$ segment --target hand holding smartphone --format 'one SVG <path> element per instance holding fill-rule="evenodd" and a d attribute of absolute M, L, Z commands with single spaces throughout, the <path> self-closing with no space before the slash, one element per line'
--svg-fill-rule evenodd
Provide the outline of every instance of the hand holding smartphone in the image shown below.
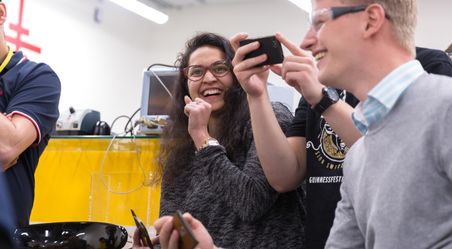
<path fill-rule="evenodd" d="M 131 208 L 131 212 L 133 217 L 140 236 L 140 240 L 143 246 L 153 249 L 153 245 L 150 238 L 146 228 L 139 218 L 136 215 L 132 209 Z"/>
<path fill-rule="evenodd" d="M 184 218 L 182 213 L 181 213 L 178 209 L 173 216 L 173 222 L 174 228 L 178 231 L 179 235 L 179 248 L 182 249 L 193 249 L 197 246 L 198 242 L 193 233 L 188 223 Z"/>
<path fill-rule="evenodd" d="M 270 36 L 254 39 L 248 39 L 240 41 L 240 47 L 253 42 L 258 41 L 260 45 L 257 49 L 249 53 L 245 57 L 245 59 L 256 57 L 263 54 L 267 54 L 267 60 L 264 62 L 257 65 L 258 66 L 277 64 L 282 63 L 284 59 L 283 51 L 282 48 L 281 43 L 277 40 L 275 36 Z"/>

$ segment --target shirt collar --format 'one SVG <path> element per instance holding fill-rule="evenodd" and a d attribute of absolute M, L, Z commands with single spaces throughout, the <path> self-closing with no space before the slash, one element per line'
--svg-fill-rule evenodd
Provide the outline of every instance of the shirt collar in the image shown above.
<path fill-rule="evenodd" d="M 4 74 L 12 68 L 21 62 L 26 57 L 24 57 L 22 52 L 21 51 L 18 51 L 14 52 L 13 56 L 2 72 L 2 76 Z"/>
<path fill-rule="evenodd" d="M 410 61 L 401 65 L 386 76 L 368 93 L 368 97 L 371 97 L 377 100 L 386 107 L 388 111 L 391 110 L 395 103 L 402 94 L 408 87 L 412 83 L 422 74 L 425 72 L 421 65 L 419 61 L 415 60 Z"/>
<path fill-rule="evenodd" d="M 418 60 L 412 60 L 404 64 L 403 64 L 384 77 L 368 94 L 368 98 L 364 102 L 357 105 L 352 115 L 353 122 L 363 135 L 367 133 L 368 128 L 374 123 L 382 119 L 394 106 L 396 102 L 403 94 L 406 89 L 419 77 L 425 72 Z"/>

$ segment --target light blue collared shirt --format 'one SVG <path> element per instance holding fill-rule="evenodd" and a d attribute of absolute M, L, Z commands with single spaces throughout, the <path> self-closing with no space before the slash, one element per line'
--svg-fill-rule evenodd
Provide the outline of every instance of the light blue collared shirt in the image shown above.
<path fill-rule="evenodd" d="M 368 97 L 364 102 L 357 105 L 352 115 L 352 118 L 355 125 L 364 136 L 367 132 L 368 128 L 374 123 L 382 119 L 394 106 L 397 100 L 403 95 L 405 90 L 419 77 L 425 72 L 419 61 L 415 60 L 411 60 L 395 69 L 381 81 L 368 93 Z"/>

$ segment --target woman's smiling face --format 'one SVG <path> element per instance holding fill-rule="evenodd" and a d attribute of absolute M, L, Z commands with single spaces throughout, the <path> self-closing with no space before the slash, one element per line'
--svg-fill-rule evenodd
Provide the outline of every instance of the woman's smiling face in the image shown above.
<path fill-rule="evenodd" d="M 200 79 L 195 81 L 188 78 L 187 80 L 189 92 L 191 99 L 200 98 L 212 105 L 212 112 L 220 110 L 224 107 L 225 102 L 224 101 L 225 92 L 233 85 L 233 80 L 230 67 L 225 68 L 222 63 L 225 61 L 225 54 L 220 49 L 210 46 L 204 46 L 197 49 L 190 55 L 188 68 L 195 65 L 197 65 L 199 70 L 204 70 L 205 72 L 204 76 Z M 223 71 L 227 69 L 227 73 Z"/>

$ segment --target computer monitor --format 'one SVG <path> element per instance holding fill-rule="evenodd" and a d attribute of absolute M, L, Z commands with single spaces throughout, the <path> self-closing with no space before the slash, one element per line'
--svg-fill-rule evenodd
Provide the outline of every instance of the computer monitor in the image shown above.
<path fill-rule="evenodd" d="M 179 71 L 177 67 L 153 66 L 143 72 L 143 82 L 141 104 L 141 114 L 139 132 L 141 134 L 158 134 L 162 132 L 162 127 L 167 123 L 169 111 L 169 104 L 171 103 L 172 93 L 179 76 Z"/>

